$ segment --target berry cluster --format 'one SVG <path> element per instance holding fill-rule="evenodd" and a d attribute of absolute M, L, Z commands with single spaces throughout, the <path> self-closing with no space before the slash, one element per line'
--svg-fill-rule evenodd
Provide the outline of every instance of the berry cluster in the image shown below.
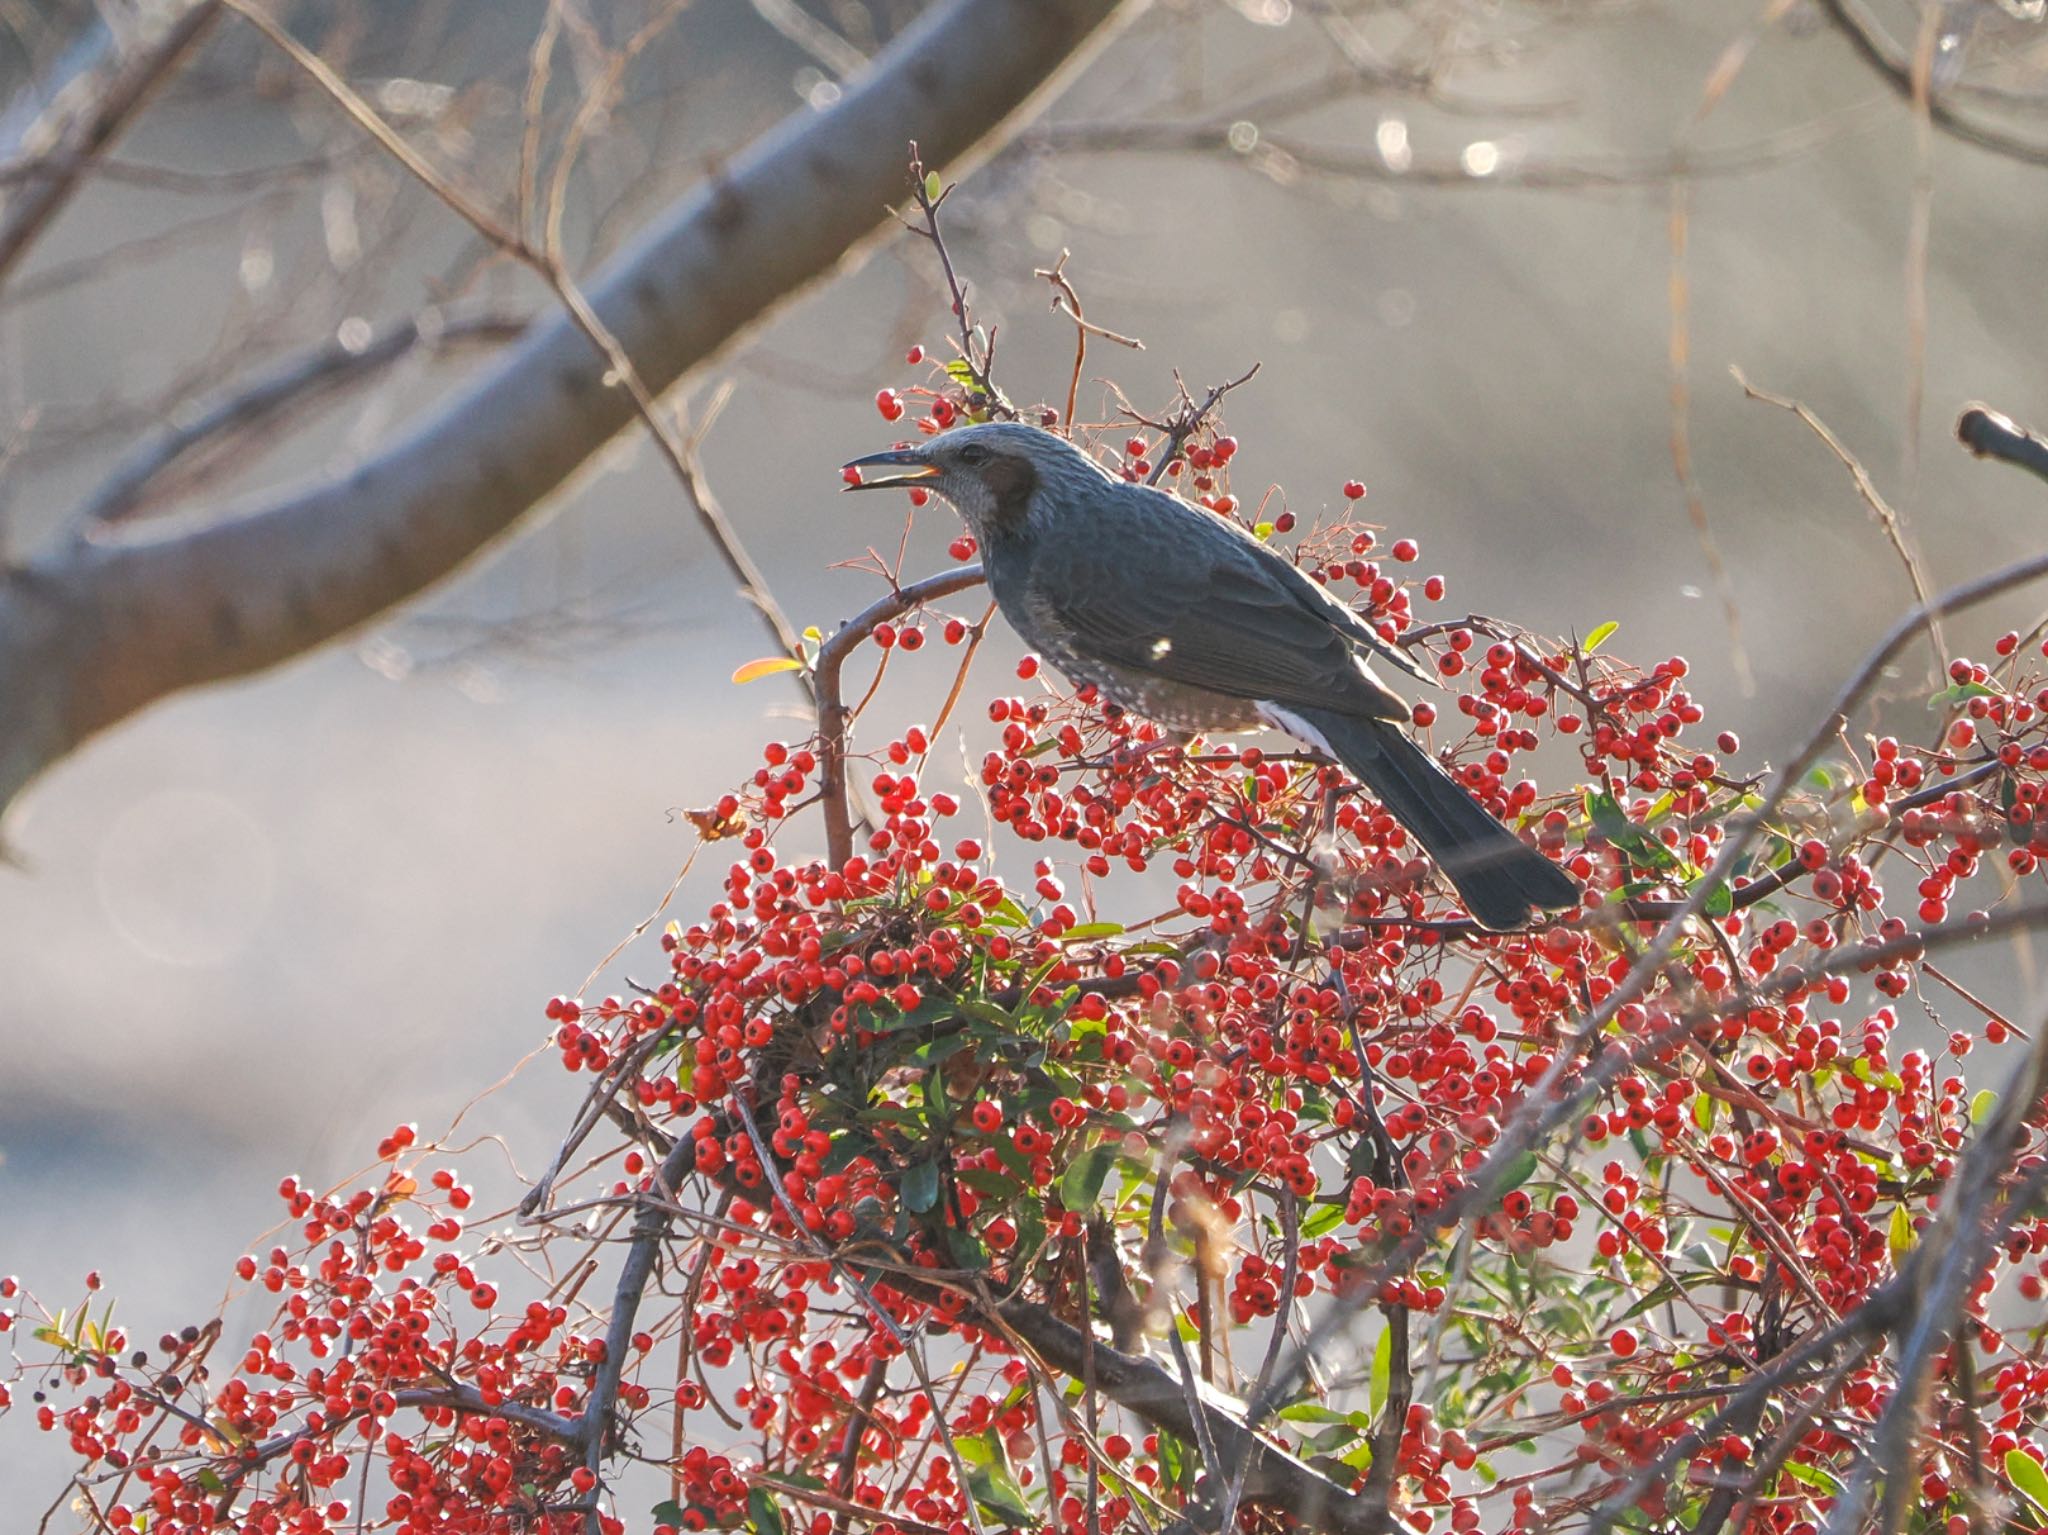
<path fill-rule="evenodd" d="M 1247 1528 L 1314 1528 L 1305 1498 L 1378 1498 L 1408 1530 L 1560 1530 L 1629 1512 L 1691 1526 L 1711 1511 L 1781 1535 L 1818 1532 L 1895 1392 L 1882 1340 L 1773 1381 L 1774 1360 L 1891 1295 L 1997 1105 L 1964 1072 L 2032 1045 L 1935 958 L 1981 929 L 2048 855 L 2048 696 L 2015 635 L 1951 670 L 1931 741 L 1867 738 L 1761 827 L 1737 739 L 1708 729 L 1680 657 L 1642 669 L 1474 616 L 1424 620 L 1444 581 L 1410 575 L 1419 547 L 1341 519 L 1298 540 L 1298 559 L 1447 686 L 1415 715 L 1466 788 L 1582 882 L 1584 906 L 1532 931 L 1486 934 L 1456 911 L 1405 830 L 1328 765 L 1242 741 L 1180 741 L 1025 662 L 987 709 L 988 747 L 960 784 L 919 725 L 844 763 L 829 740 L 769 743 L 752 775 L 692 822 L 732 856 L 714 900 L 661 936 L 666 971 L 629 995 L 548 1002 L 554 1048 L 588 1093 L 524 1249 L 489 1235 L 455 1166 L 406 1126 L 382 1140 L 378 1176 L 339 1193 L 281 1184 L 292 1233 L 234 1270 L 276 1313 L 233 1359 L 217 1322 L 138 1350 L 91 1305 L 52 1312 L 0 1281 L 0 1325 L 19 1361 L 0 1394 L 69 1442 L 96 1528 L 174 1532 L 483 1531 L 769 1529 L 1136 1531 L 1225 1496 L 1230 1479 L 1158 1405 L 1183 1349 L 1217 1392 L 1250 1395 L 1273 1331 L 1359 1314 L 1372 1351 L 1352 1368 L 1298 1373 L 1258 1426 L 1293 1457 L 1244 1493 Z M 1918 1492 L 1930 1528 L 1994 1488 L 2021 1527 L 2046 1525 L 2048 1219 L 2011 1202 L 1986 1265 L 1962 1287 L 1966 1331 L 1939 1359 Z M 1239 446 L 1206 427 L 1183 438 L 1131 435 L 1112 456 L 1130 478 L 1162 477 L 1268 539 L 1297 530 L 1294 512 L 1243 512 L 1227 481 Z M 865 797 L 864 840 L 841 861 L 817 858 L 805 806 L 836 787 Z M 616 1506 L 607 1469 L 626 1454 L 660 1462 L 670 1494 L 643 1517 Z M 877 657 L 974 632 L 906 608 L 869 629 Z M 876 402 L 940 431 L 965 414 L 957 377 Z M 585 1288 L 619 1243 L 667 1257 L 607 1304 Z M 2001 1187 L 2034 1174 L 2047 1110 L 2031 1104 Z M 1655 964 L 1643 950 L 1689 899 L 1702 913 Z M 1569 789 L 1537 781 L 1545 756 L 1582 770 Z M 1718 889 L 1707 871 L 1735 847 L 1744 858 Z"/>

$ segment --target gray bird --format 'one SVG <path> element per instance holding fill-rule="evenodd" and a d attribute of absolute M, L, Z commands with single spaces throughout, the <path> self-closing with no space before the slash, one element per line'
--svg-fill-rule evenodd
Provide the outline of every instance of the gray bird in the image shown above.
<path fill-rule="evenodd" d="M 1340 761 L 1435 858 L 1478 923 L 1496 932 L 1525 925 L 1532 910 L 1574 906 L 1580 893 L 1565 872 L 1494 819 L 1404 732 L 1411 709 L 1374 674 L 1374 659 L 1425 675 L 1384 643 L 1369 624 L 1281 555 L 1232 522 L 1157 489 L 1120 480 L 1062 437 L 1025 424 L 998 422 L 956 428 L 921 444 L 854 460 L 859 489 L 918 485 L 952 503 L 980 545 L 991 591 L 1007 620 L 1033 648 L 1076 683 L 1092 684 L 1112 702 L 1173 728 L 1210 732 L 1275 727 Z"/>

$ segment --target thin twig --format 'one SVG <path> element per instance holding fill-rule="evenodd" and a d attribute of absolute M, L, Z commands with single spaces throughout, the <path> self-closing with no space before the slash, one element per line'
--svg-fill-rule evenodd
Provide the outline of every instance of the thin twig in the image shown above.
<path fill-rule="evenodd" d="M 1890 506 L 1860 462 L 1820 418 L 1802 402 L 1758 388 L 1749 381 L 1738 366 L 1729 370 L 1747 397 L 1789 411 L 1819 437 L 1849 473 L 1857 493 L 1886 536 L 1905 569 L 1917 603 L 1925 611 L 1928 636 L 1944 672 L 1950 659 L 1941 631 L 1939 610 L 1930 605 L 1930 595 L 1924 569 L 1911 545 L 1900 514 Z"/>
<path fill-rule="evenodd" d="M 219 16 L 223 0 L 194 0 L 152 40 L 131 56 L 117 61 L 92 103 L 59 129 L 61 137 L 50 154 L 50 174 L 31 180 L 19 196 L 8 201 L 0 225 L 0 286 L 68 201 L 90 163 L 119 139 L 166 80 L 175 74 Z"/>
<path fill-rule="evenodd" d="M 1166 432 L 1168 442 L 1161 448 L 1147 483 L 1156 485 L 1206 418 L 1229 392 L 1251 381 L 1261 369 L 1262 363 L 1254 362 L 1248 370 L 1236 378 L 1210 388 L 1202 402 L 1196 405 L 1176 374 L 1176 383 L 1179 388 L 1180 403 L 1165 423 L 1144 423 Z"/>
<path fill-rule="evenodd" d="M 909 145 L 909 168 L 914 202 L 922 217 L 921 225 L 904 219 L 899 222 L 931 244 L 940 263 L 958 333 L 955 345 L 990 417 L 1014 420 L 1016 413 L 993 381 L 994 332 L 983 337 L 974 323 L 967 291 L 957 272 L 940 226 L 940 208 L 955 188 L 950 184 L 942 185 L 935 196 L 930 188 L 937 174 L 927 172 L 915 141 Z"/>
<path fill-rule="evenodd" d="M 231 449 L 238 437 L 258 429 L 275 430 L 278 416 L 288 408 L 303 408 L 384 370 L 423 346 L 438 353 L 472 345 L 492 345 L 518 338 L 529 321 L 524 314 L 495 311 L 452 316 L 430 309 L 395 323 L 357 346 L 334 340 L 270 369 L 166 429 L 125 458 L 75 514 L 75 537 L 91 537 L 95 528 L 126 521 L 172 498 L 191 494 L 203 484 L 209 463 Z M 190 461 L 204 449 L 206 458 L 196 466 Z M 176 470 L 172 484 L 162 484 Z"/>
<path fill-rule="evenodd" d="M 551 202 L 547 243 L 537 250 L 524 231 L 508 227 L 410 145 L 333 70 L 251 0 L 219 0 L 250 21 L 390 155 L 489 242 L 542 277 L 578 327 L 605 357 L 612 378 L 626 389 L 638 414 L 741 590 L 785 655 L 800 655 L 799 637 L 773 598 L 759 570 L 705 486 L 694 441 L 686 441 L 664 413 L 619 339 L 597 314 L 558 257 L 559 201 L 567 168 L 558 164 Z M 680 0 L 672 0 L 628 46 L 628 61 L 643 39 L 674 15 Z M 809 701 L 813 695 L 809 682 L 802 673 L 791 673 Z"/>
<path fill-rule="evenodd" d="M 1086 320 L 1079 297 L 1064 269 L 1071 252 L 1063 249 L 1052 269 L 1034 269 L 1034 275 L 1047 281 L 1054 288 L 1053 309 L 1068 316 L 1076 326 L 1076 352 L 1063 420 L 1070 428 L 1075 418 L 1078 391 L 1085 363 L 1088 336 L 1092 334 L 1117 344 L 1136 350 L 1145 350 L 1142 341 L 1109 330 Z"/>
<path fill-rule="evenodd" d="M 1273 1325 L 1252 1394 L 1254 1400 L 1263 1399 L 1280 1356 L 1299 1271 L 1299 1245 L 1298 1200 L 1292 1189 L 1282 1189 L 1278 1199 L 1282 1232 L 1283 1271 Z M 1250 1466 L 1249 1457 L 1240 1460 L 1228 1483 L 1217 1528 L 1224 1535 L 1234 1531 Z"/>
<path fill-rule="evenodd" d="M 1868 65 L 1910 103 L 1914 94 L 1911 58 L 1893 42 L 1859 0 L 1822 0 L 1822 5 Z M 2048 165 L 2048 145 L 2031 142 L 1986 126 L 1956 112 L 1941 94 L 1927 92 L 1927 116 L 1934 126 L 1953 137 L 2030 165 Z"/>

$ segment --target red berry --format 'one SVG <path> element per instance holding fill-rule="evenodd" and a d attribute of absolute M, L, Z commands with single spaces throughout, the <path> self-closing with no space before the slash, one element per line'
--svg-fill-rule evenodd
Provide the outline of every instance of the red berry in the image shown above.
<path fill-rule="evenodd" d="M 1367 488 L 1364 483 L 1354 479 L 1346 482 L 1343 487 L 1343 493 L 1346 498 L 1354 501 L 1364 498 L 1367 493 Z"/>
<path fill-rule="evenodd" d="M 884 419 L 891 422 L 898 420 L 906 412 L 901 398 L 894 389 L 885 388 L 877 392 L 875 399 L 876 407 Z"/>
<path fill-rule="evenodd" d="M 1401 562 L 1411 562 L 1419 557 L 1419 546 L 1414 540 L 1405 538 L 1396 541 L 1392 547 L 1392 554 L 1394 559 Z"/>

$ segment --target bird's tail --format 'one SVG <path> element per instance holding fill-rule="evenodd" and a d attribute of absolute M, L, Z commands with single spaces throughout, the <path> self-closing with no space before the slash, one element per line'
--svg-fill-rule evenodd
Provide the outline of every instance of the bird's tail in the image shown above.
<path fill-rule="evenodd" d="M 1560 867 L 1523 842 L 1459 786 L 1440 765 L 1396 724 L 1323 710 L 1290 710 L 1422 844 L 1447 875 L 1472 917 L 1485 928 L 1499 932 L 1525 925 L 1532 911 L 1573 906 L 1579 903 L 1579 888 Z"/>

